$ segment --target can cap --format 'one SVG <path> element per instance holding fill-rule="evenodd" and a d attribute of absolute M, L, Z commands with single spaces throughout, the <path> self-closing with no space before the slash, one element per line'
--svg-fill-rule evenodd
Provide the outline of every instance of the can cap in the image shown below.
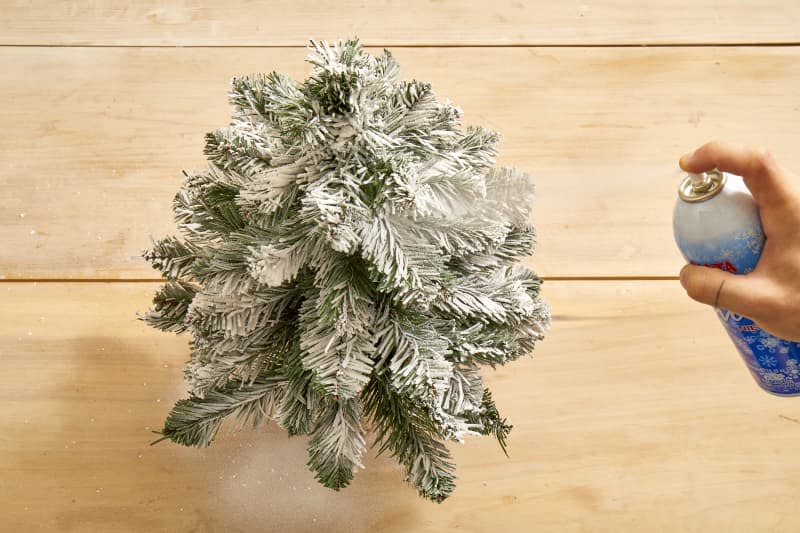
<path fill-rule="evenodd" d="M 678 190 L 679 197 L 684 201 L 693 203 L 705 201 L 719 193 L 723 188 L 726 182 L 726 175 L 720 171 L 715 169 L 708 172 L 700 173 L 689 173 L 681 183 Z"/>

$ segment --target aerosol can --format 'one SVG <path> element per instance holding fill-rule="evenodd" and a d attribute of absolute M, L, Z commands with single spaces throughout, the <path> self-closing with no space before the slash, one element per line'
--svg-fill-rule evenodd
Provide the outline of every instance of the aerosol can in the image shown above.
<path fill-rule="evenodd" d="M 717 268 L 739 275 L 747 274 L 755 268 L 761 254 L 765 240 L 757 205 L 741 177 L 717 170 L 704 173 L 687 175 L 680 185 L 673 215 L 673 229 L 676 242 L 685 259 L 693 264 Z M 715 307 L 715 311 L 757 383 L 768 392 L 783 396 L 800 395 L 800 344 L 776 337 L 764 331 L 750 319 L 724 309 Z"/>

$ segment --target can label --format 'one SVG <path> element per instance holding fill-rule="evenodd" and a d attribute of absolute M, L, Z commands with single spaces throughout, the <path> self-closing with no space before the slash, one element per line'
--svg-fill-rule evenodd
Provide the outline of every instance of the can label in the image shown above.
<path fill-rule="evenodd" d="M 800 343 L 793 342 L 776 337 L 766 332 L 749 319 L 725 309 L 716 309 L 717 314 L 753 376 L 762 388 L 776 394 L 785 395 L 800 394 Z"/>

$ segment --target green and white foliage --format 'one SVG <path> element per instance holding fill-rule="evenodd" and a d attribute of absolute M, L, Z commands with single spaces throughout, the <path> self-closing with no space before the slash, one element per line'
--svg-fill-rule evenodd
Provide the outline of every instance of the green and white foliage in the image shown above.
<path fill-rule="evenodd" d="M 186 370 L 192 396 L 177 403 L 166 420 L 162 436 L 184 445 L 206 446 L 214 439 L 224 419 L 231 416 L 248 425 L 272 419 L 292 435 L 309 434 L 309 466 L 321 483 L 336 490 L 347 485 L 360 466 L 370 430 L 380 450 L 392 453 L 405 468 L 408 480 L 426 497 L 441 502 L 454 490 L 455 472 L 445 440 L 461 441 L 468 434 L 493 434 L 504 448 L 510 426 L 500 414 L 479 374 L 480 365 L 502 365 L 530 352 L 549 324 L 549 309 L 539 296 L 541 280 L 517 260 L 532 253 L 536 233 L 528 221 L 534 187 L 525 173 L 512 168 L 495 168 L 498 134 L 480 127 L 461 128 L 459 108 L 437 99 L 429 83 L 399 80 L 397 63 L 388 51 L 376 57 L 365 52 L 356 40 L 332 44 L 311 42 L 309 59 L 314 73 L 302 83 L 276 72 L 233 79 L 230 99 L 234 109 L 231 125 L 206 136 L 207 169 L 187 176 L 173 203 L 180 236 L 158 240 L 144 256 L 167 278 L 145 319 L 157 329 L 191 335 L 191 357 Z"/>

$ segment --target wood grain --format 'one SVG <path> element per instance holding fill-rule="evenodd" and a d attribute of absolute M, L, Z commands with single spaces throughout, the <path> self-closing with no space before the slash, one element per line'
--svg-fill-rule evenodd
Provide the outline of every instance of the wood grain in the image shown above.
<path fill-rule="evenodd" d="M 0 17 L 0 44 L 97 45 L 197 45 L 208 46 L 255 45 L 304 45 L 309 38 L 332 39 L 360 36 L 369 45 L 478 45 L 751 43 L 797 42 L 800 38 L 800 4 L 778 0 L 740 0 L 722 3 L 712 0 L 642 0 L 633 4 L 627 0 L 571 1 L 566 2 L 505 0 L 489 2 L 466 2 L 458 0 L 411 0 L 406 2 L 345 0 L 336 1 L 296 0 L 289 6 L 279 2 L 249 2 L 242 0 L 219 2 L 148 0 L 133 2 L 118 0 L 100 2 L 4 0 Z"/>
<path fill-rule="evenodd" d="M 682 263 L 673 245 L 670 223 L 679 155 L 711 137 L 765 144 L 790 168 L 799 169 L 800 49 L 796 46 L 708 46 L 716 44 L 800 44 L 800 4 L 781 0 L 646 0 L 465 2 L 460 0 L 244 2 L 0 0 L 0 295 L 0 404 L 0 529 L 12 531 L 142 531 L 441 532 L 794 531 L 800 463 L 793 446 L 800 438 L 800 408 L 796 401 L 770 396 L 757 389 L 711 311 L 688 300 L 676 281 L 546 281 L 544 291 L 555 312 L 553 330 L 532 357 L 485 375 L 498 404 L 514 424 L 508 460 L 488 437 L 453 446 L 459 477 L 457 492 L 440 507 L 418 498 L 391 457 L 369 457 L 350 488 L 338 493 L 319 487 L 306 468 L 306 443 L 270 425 L 255 432 L 224 432 L 210 449 L 187 449 L 168 443 L 148 446 L 173 402 L 187 394 L 181 375 L 189 339 L 158 332 L 135 320 L 159 285 L 125 281 L 155 276 L 137 255 L 155 237 L 172 232 L 170 203 L 184 169 L 202 167 L 202 134 L 228 123 L 227 88 L 232 75 L 276 69 L 300 78 L 308 74 L 303 47 L 308 40 L 358 36 L 368 45 L 393 47 L 405 77 L 425 80 L 465 110 L 465 123 L 483 124 L 503 133 L 500 161 L 527 169 L 538 183 L 538 197 L 532 218 L 539 232 L 539 250 L 529 264 L 548 277 L 674 277 Z M 27 279 L 69 279 L 73 282 L 8 282 Z"/>
<path fill-rule="evenodd" d="M 540 244 L 532 265 L 545 276 L 675 276 L 682 263 L 672 240 L 671 211 L 679 178 L 678 155 L 713 137 L 767 144 L 789 168 L 800 168 L 800 97 L 790 88 L 800 85 L 800 48 L 747 48 L 567 49 L 508 48 L 395 49 L 404 77 L 431 81 L 441 98 L 450 98 L 465 110 L 465 122 L 485 125 L 502 132 L 500 161 L 529 170 L 539 185 L 532 218 L 538 228 Z M 226 96 L 231 76 L 276 69 L 300 78 L 308 74 L 302 49 L 115 49 L 45 48 L 0 48 L 0 101 L 5 102 L 0 140 L 0 208 L 0 276 L 7 278 L 141 278 L 155 275 L 137 256 L 155 238 L 173 231 L 170 202 L 180 182 L 181 170 L 202 167 L 203 134 L 228 123 L 230 112 Z"/>
<path fill-rule="evenodd" d="M 185 395 L 182 374 L 188 339 L 148 329 L 133 316 L 148 305 L 155 283 L 6 283 L 1 286 L 4 304 L 0 329 L 0 401 L 5 408 L 0 427 L 0 514 L 8 531 L 398 531 L 743 531 L 792 530 L 796 520 L 796 496 L 800 488 L 800 461 L 793 449 L 800 436 L 800 404 L 765 394 L 755 386 L 711 310 L 688 301 L 676 282 L 573 282 L 547 282 L 544 292 L 555 310 L 554 328 L 533 356 L 486 375 L 499 405 L 514 423 L 508 460 L 488 437 L 453 446 L 460 476 L 455 494 L 441 506 L 424 501 L 402 482 L 402 473 L 390 458 L 370 458 L 349 489 L 336 493 L 318 486 L 306 468 L 305 440 L 291 439 L 272 425 L 256 432 L 223 433 L 210 449 L 186 449 L 170 443 L 148 446 L 173 401 Z"/>

